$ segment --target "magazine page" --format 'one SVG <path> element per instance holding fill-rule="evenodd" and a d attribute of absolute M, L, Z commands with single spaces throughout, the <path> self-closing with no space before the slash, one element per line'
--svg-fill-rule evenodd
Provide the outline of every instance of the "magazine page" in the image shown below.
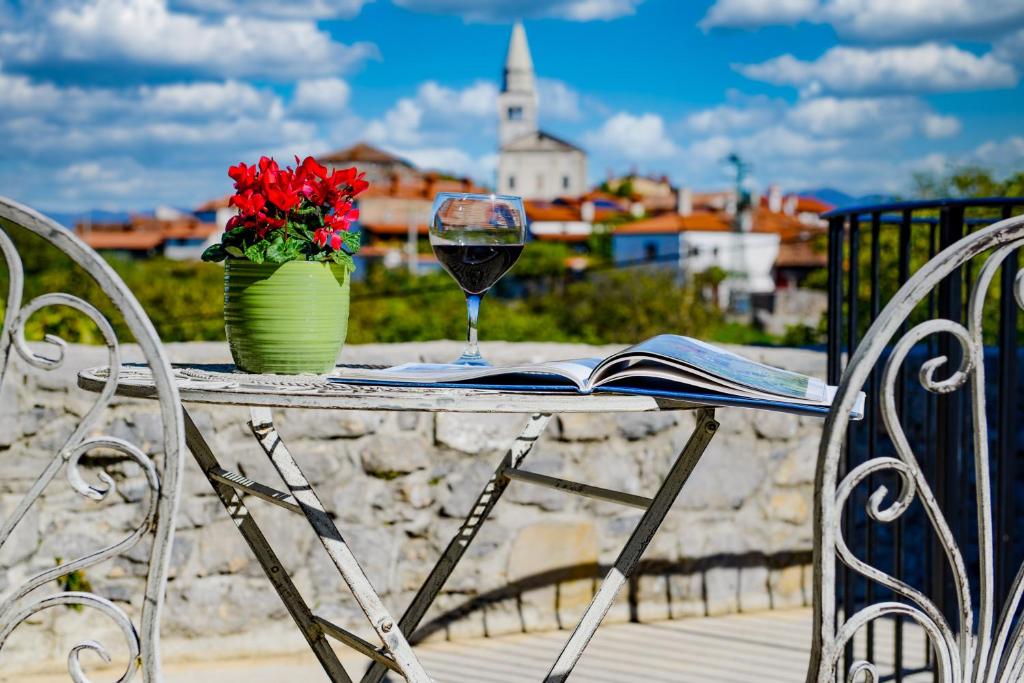
<path fill-rule="evenodd" d="M 594 383 L 594 388 L 601 387 L 612 391 L 618 386 L 640 389 L 672 385 L 678 385 L 680 390 L 708 391 L 732 396 L 771 401 L 778 401 L 814 405 L 827 405 L 827 402 L 795 397 L 781 397 L 777 394 L 761 391 L 723 380 L 708 373 L 701 372 L 681 363 L 667 360 L 634 357 L 632 361 L 627 357 L 622 364 L 616 364 L 614 370 L 602 374 L 601 378 Z"/>
<path fill-rule="evenodd" d="M 472 366 L 449 364 L 407 363 L 383 369 L 337 368 L 336 373 L 329 379 L 336 382 L 354 381 L 388 383 L 431 384 L 455 383 L 486 379 L 488 383 L 500 384 L 504 381 L 510 384 L 522 383 L 527 378 L 542 378 L 562 384 L 571 384 L 582 390 L 593 370 L 601 361 L 597 358 L 588 358 L 515 366 Z"/>
<path fill-rule="evenodd" d="M 594 373 L 593 382 L 598 383 L 608 379 L 622 361 L 638 357 L 647 357 L 672 361 L 688 366 L 702 374 L 723 380 L 725 384 L 734 384 L 777 397 L 784 397 L 823 403 L 827 400 L 826 385 L 822 380 L 760 363 L 731 352 L 692 338 L 675 335 L 659 335 L 631 347 L 608 358 Z"/>

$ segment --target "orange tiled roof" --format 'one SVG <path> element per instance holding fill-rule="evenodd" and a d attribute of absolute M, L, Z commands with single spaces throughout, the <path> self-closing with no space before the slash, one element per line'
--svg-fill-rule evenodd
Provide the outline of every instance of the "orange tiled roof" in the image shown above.
<path fill-rule="evenodd" d="M 707 232 L 726 232 L 734 229 L 730 215 L 720 211 L 698 210 L 686 216 L 675 213 L 667 213 L 647 219 L 625 224 L 617 228 L 615 232 L 619 234 L 651 234 L 674 233 L 690 231 Z M 821 228 L 806 225 L 793 217 L 759 208 L 755 213 L 751 232 L 779 234 L 782 243 L 805 240 L 821 232 Z"/>
<path fill-rule="evenodd" d="M 836 207 L 829 203 L 816 198 L 801 195 L 797 196 L 796 211 L 801 213 L 806 212 L 821 214 L 832 210 Z"/>
<path fill-rule="evenodd" d="M 157 219 L 152 216 L 131 216 L 127 222 L 80 224 L 76 225 L 75 231 L 87 244 L 95 249 L 112 249 L 134 251 L 142 251 L 154 249 L 171 239 L 205 239 L 217 232 L 219 228 L 216 224 L 201 221 L 191 216 L 169 219 Z"/>
<path fill-rule="evenodd" d="M 204 212 L 215 211 L 219 209 L 226 208 L 230 206 L 229 202 L 232 195 L 229 194 L 222 197 L 209 200 L 199 205 L 195 210 L 198 212 Z"/>
<path fill-rule="evenodd" d="M 360 228 L 369 233 L 377 235 L 399 235 L 404 236 L 408 235 L 409 227 L 407 223 L 374 223 L 370 224 L 360 221 Z M 428 225 L 424 224 L 417 224 L 416 229 L 418 235 L 427 235 L 429 231 Z"/>
<path fill-rule="evenodd" d="M 654 217 L 625 224 L 614 229 L 616 234 L 651 234 L 674 233 L 689 231 L 718 232 L 732 231 L 733 227 L 727 216 L 721 212 L 695 211 L 686 216 L 675 213 L 666 213 Z"/>
<path fill-rule="evenodd" d="M 94 231 L 79 235 L 91 248 L 98 250 L 110 249 L 134 251 L 146 251 L 154 249 L 163 244 L 165 238 L 157 232 L 134 232 Z"/>
<path fill-rule="evenodd" d="M 316 158 L 321 163 L 340 163 L 355 162 L 380 163 L 384 164 L 389 163 L 399 164 L 413 169 L 412 164 L 406 160 L 364 142 L 360 142 L 350 147 L 322 155 Z"/>

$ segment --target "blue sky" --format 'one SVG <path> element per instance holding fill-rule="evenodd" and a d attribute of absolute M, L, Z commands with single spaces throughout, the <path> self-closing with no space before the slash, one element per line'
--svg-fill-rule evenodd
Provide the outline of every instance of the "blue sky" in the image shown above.
<path fill-rule="evenodd" d="M 268 153 L 280 158 L 325 152 L 365 139 L 424 165 L 492 182 L 496 156 L 496 97 L 511 21 L 523 18 L 541 86 L 541 127 L 586 148 L 592 181 L 629 169 L 666 175 L 697 190 L 722 187 L 730 178 L 721 158 L 734 150 L 752 161 L 754 185 L 781 184 L 785 190 L 828 185 L 853 193 L 907 192 L 912 175 L 977 162 L 1001 173 L 1024 169 L 1024 4 L 1019 0 L 703 0 L 252 0 L 0 0 L 0 192 L 45 210 L 144 209 L 161 203 L 189 207 L 228 191 L 227 165 Z"/>

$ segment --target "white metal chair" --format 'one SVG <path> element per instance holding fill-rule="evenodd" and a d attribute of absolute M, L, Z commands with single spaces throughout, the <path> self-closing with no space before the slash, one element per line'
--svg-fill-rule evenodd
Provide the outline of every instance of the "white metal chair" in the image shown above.
<path fill-rule="evenodd" d="M 112 620 L 124 635 L 130 657 L 120 681 L 131 680 L 140 668 L 146 683 L 160 682 L 159 623 L 168 572 L 176 511 L 179 499 L 184 446 L 183 416 L 168 361 L 154 328 L 139 303 L 108 264 L 67 229 L 27 207 L 0 197 L 0 245 L 9 278 L 0 340 L 0 384 L 11 380 L 13 355 L 40 371 L 54 371 L 64 364 L 65 341 L 49 334 L 44 340 L 53 347 L 53 354 L 40 355 L 25 342 L 25 322 L 39 310 L 57 306 L 72 307 L 92 320 L 104 338 L 112 371 L 104 388 L 6 520 L 0 520 L 0 548 L 10 541 L 13 533 L 46 490 L 63 485 L 54 479 L 63 470 L 66 482 L 78 495 L 100 502 L 115 492 L 114 480 L 104 471 L 96 473 L 99 483 L 90 483 L 83 474 L 83 458 L 99 449 L 137 463 L 147 480 L 149 492 L 138 502 L 143 514 L 139 524 L 120 540 L 61 562 L 55 567 L 38 568 L 36 573 L 4 596 L 0 606 L 0 675 L 3 671 L 3 647 L 14 630 L 34 614 L 59 605 L 74 605 L 97 611 Z M 7 231 L 13 226 L 37 236 L 70 258 L 82 272 L 93 278 L 124 320 L 154 376 L 158 390 L 162 430 L 162 458 L 154 460 L 139 447 L 117 437 L 94 434 L 113 395 L 120 365 L 120 344 L 109 321 L 95 306 L 72 294 L 57 292 L 45 294 L 23 303 L 24 275 L 22 261 Z M 91 592 L 71 590 L 45 591 L 56 579 L 128 552 L 147 536 L 152 535 L 144 592 L 140 599 L 139 629 L 123 608 L 109 599 Z M 79 662 L 80 650 L 91 650 L 109 662 L 107 648 L 94 640 L 82 640 L 68 655 L 69 674 L 76 683 L 87 681 Z M 0 455 L 0 462 L 20 457 L 16 449 Z"/>
<path fill-rule="evenodd" d="M 992 567 L 994 560 L 988 430 L 986 419 L 982 327 L 986 296 L 996 272 L 1005 259 L 1024 244 L 1024 217 L 1012 217 L 970 234 L 935 256 L 904 284 L 872 324 L 844 372 L 833 411 L 825 423 L 816 479 L 814 571 L 814 627 L 812 656 L 806 680 L 832 683 L 840 673 L 844 680 L 877 683 L 881 677 L 877 664 L 859 659 L 845 672 L 838 672 L 844 649 L 867 623 L 886 617 L 897 617 L 917 622 L 929 640 L 940 682 L 1005 683 L 1022 680 L 1024 672 L 1024 618 L 1013 626 L 1024 592 L 1024 567 L 1017 573 L 1006 604 L 996 605 Z M 948 359 L 943 355 L 925 361 L 918 376 L 925 390 L 939 394 L 964 390 L 969 392 L 973 429 L 973 458 L 976 483 L 979 572 L 970 572 L 918 461 L 929 454 L 914 454 L 896 408 L 896 382 L 902 365 L 915 344 L 935 334 L 950 334 L 962 350 L 962 363 L 955 370 L 944 368 Z M 895 473 L 902 484 L 889 504 L 884 486 L 870 492 L 866 514 L 876 522 L 892 523 L 902 516 L 915 499 L 920 502 L 943 549 L 955 582 L 958 622 L 951 623 L 928 595 L 853 555 L 843 537 L 842 515 L 851 493 L 873 474 L 883 472 Z M 890 354 L 883 368 L 876 398 L 884 427 L 892 441 L 898 457 L 875 457 L 852 469 L 839 481 L 839 469 L 852 407 L 886 350 Z M 914 308 L 957 269 L 979 255 L 985 257 L 969 294 L 967 324 L 937 318 L 916 325 L 900 335 Z M 837 557 L 854 571 L 902 599 L 877 602 L 850 614 L 838 613 L 836 597 Z M 1024 307 L 1024 271 L 1016 277 L 1014 292 L 1019 306 Z M 971 581 L 977 581 L 977 619 L 971 604 Z"/>

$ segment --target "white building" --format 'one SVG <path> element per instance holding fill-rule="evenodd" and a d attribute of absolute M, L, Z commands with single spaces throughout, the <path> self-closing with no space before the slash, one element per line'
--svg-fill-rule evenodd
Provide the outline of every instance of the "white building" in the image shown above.
<path fill-rule="evenodd" d="M 513 28 L 506 60 L 502 89 L 498 99 L 499 117 L 499 141 L 500 147 L 497 185 L 500 193 L 519 195 L 527 199 L 550 200 L 562 196 L 577 196 L 587 192 L 586 153 L 571 143 L 539 130 L 538 123 L 538 98 L 532 62 L 524 28 L 518 21 Z"/>

